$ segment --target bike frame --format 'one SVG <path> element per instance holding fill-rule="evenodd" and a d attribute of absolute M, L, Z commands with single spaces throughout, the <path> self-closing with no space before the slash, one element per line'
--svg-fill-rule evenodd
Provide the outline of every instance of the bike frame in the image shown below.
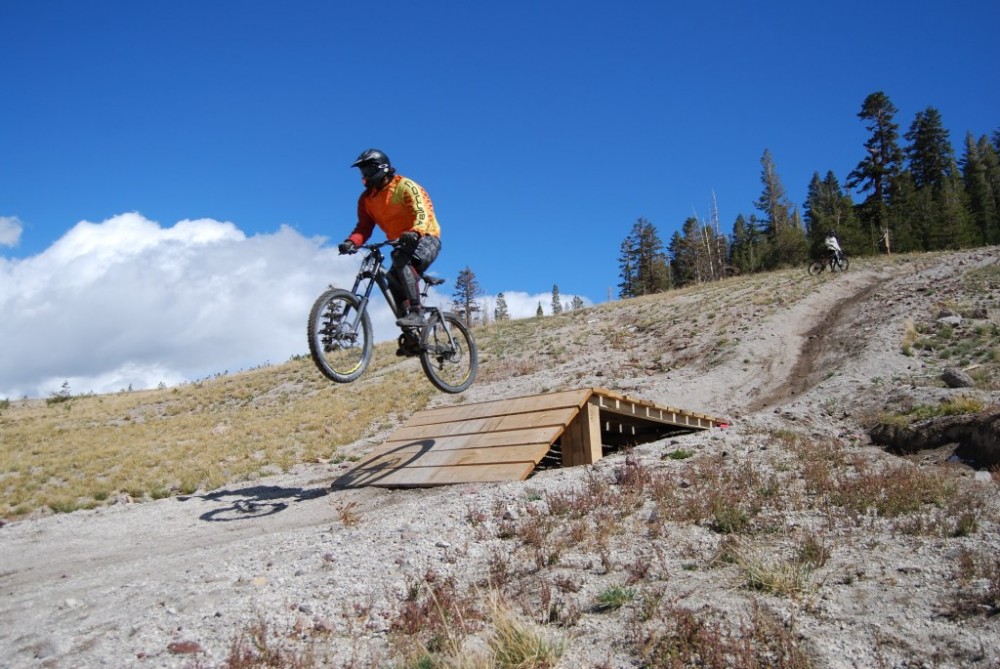
<path fill-rule="evenodd" d="M 361 267 L 350 292 L 359 297 L 360 303 L 356 315 L 351 324 L 351 330 L 356 333 L 362 315 L 368 306 L 373 287 L 377 285 L 394 315 L 398 317 L 402 315 L 389 286 L 388 272 L 385 268 L 385 257 L 380 248 L 387 245 L 395 247 L 394 243 L 386 240 L 378 244 L 366 245 L 360 247 L 368 250 L 368 254 L 363 258 Z M 441 320 L 440 311 L 437 307 L 423 306 L 431 316 L 428 321 Z M 424 297 L 428 296 L 426 290 L 429 283 L 425 277 L 420 276 L 424 283 L 424 290 L 420 293 Z M 449 329 L 448 334 L 451 345 L 455 344 Z M 367 282 L 362 292 L 362 285 Z"/>
<path fill-rule="evenodd" d="M 351 292 L 358 296 L 361 302 L 357 315 L 351 329 L 356 329 L 361 313 L 367 309 L 373 287 L 377 285 L 382 293 L 394 315 L 399 315 L 398 307 L 388 283 L 388 276 L 384 267 L 385 257 L 380 248 L 388 242 L 380 244 L 362 247 L 370 250 L 363 260 L 361 268 L 356 278 Z M 367 284 L 362 292 L 360 288 L 366 280 Z"/>

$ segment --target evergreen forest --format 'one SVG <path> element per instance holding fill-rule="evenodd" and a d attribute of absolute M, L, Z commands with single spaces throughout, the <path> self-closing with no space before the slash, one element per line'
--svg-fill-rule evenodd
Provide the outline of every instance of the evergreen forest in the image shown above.
<path fill-rule="evenodd" d="M 813 173 L 801 210 L 789 200 L 769 150 L 765 150 L 761 159 L 762 192 L 750 216 L 737 215 L 730 234 L 722 232 L 714 202 L 707 222 L 690 216 L 665 246 L 652 222 L 640 217 L 620 246 L 620 297 L 634 297 L 739 274 L 767 271 L 802 264 L 822 254 L 823 240 L 829 230 L 834 231 L 842 247 L 850 256 L 959 249 L 1000 243 L 1000 128 L 992 136 L 967 134 L 958 159 L 939 111 L 931 106 L 917 114 L 901 137 L 897 110 L 884 92 L 867 95 L 858 114 L 868 133 L 868 140 L 859 149 L 860 160 L 842 184 L 832 171 Z M 849 194 L 858 193 L 859 202 Z"/>

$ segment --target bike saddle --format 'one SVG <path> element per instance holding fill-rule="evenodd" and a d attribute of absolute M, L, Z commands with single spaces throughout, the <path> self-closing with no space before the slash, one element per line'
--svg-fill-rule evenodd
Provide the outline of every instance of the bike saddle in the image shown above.
<path fill-rule="evenodd" d="M 421 277 L 428 286 L 435 286 L 440 285 L 446 282 L 446 279 L 424 275 Z"/>

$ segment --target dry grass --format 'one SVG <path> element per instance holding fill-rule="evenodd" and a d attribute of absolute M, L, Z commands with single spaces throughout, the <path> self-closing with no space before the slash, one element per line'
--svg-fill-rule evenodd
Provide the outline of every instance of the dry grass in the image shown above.
<path fill-rule="evenodd" d="M 434 390 L 413 364 L 395 371 L 374 365 L 367 378 L 350 387 L 333 384 L 323 378 L 308 359 L 298 359 L 284 364 L 168 389 L 95 396 L 70 396 L 58 402 L 36 401 L 11 402 L 0 417 L 0 518 L 18 517 L 46 508 L 60 513 L 102 505 L 123 494 L 138 501 L 217 488 L 224 484 L 288 470 L 296 464 L 338 458 L 338 448 L 363 437 L 390 415 L 406 415 L 425 407 Z M 376 361 L 396 360 L 387 345 L 376 348 Z M 409 385 L 410 393 L 395 391 Z"/>
<path fill-rule="evenodd" d="M 729 667 L 733 669 L 808 669 L 814 666 L 808 654 L 799 647 L 794 628 L 786 627 L 764 608 L 755 602 L 751 604 L 748 619 L 733 621 L 727 619 L 727 615 L 719 611 L 692 611 L 674 602 L 668 602 L 659 606 L 651 613 L 635 621 L 630 641 L 643 666 L 649 669 L 682 669 L 698 667 Z"/>
<path fill-rule="evenodd" d="M 519 617 L 496 590 L 483 592 L 462 589 L 452 577 L 443 578 L 433 572 L 428 572 L 421 582 L 413 582 L 406 597 L 397 610 L 391 624 L 395 637 L 393 656 L 401 659 L 401 666 L 418 668 L 463 669 L 553 669 L 565 650 L 565 641 L 559 636 Z"/>

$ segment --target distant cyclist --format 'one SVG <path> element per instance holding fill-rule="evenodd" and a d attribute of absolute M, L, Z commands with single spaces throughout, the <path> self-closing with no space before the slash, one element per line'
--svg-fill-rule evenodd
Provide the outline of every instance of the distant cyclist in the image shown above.
<path fill-rule="evenodd" d="M 826 234 L 824 241 L 824 246 L 833 254 L 835 258 L 840 259 L 842 256 L 842 251 L 834 231 L 831 228 Z"/>
<path fill-rule="evenodd" d="M 353 253 L 370 238 L 376 224 L 384 232 L 388 240 L 399 240 L 392 254 L 392 265 L 388 273 L 390 288 L 400 310 L 397 325 L 404 328 L 414 328 L 423 326 L 423 315 L 420 301 L 419 278 L 436 259 L 440 251 L 440 229 L 430 198 L 424 188 L 412 180 L 396 174 L 387 155 L 378 149 L 367 149 L 350 166 L 359 168 L 365 188 L 358 201 L 358 222 L 352 233 L 337 247 L 341 254 Z"/>

